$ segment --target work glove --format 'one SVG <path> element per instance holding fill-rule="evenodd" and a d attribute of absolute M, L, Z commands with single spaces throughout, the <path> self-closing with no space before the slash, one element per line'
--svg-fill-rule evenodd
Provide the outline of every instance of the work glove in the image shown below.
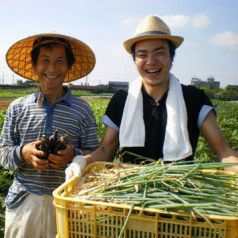
<path fill-rule="evenodd" d="M 74 176 L 79 177 L 81 177 L 83 169 L 84 169 L 87 163 L 84 157 L 80 155 L 76 156 L 75 156 L 72 161 L 66 169 L 65 172 L 66 177 L 66 181 L 67 181 Z"/>

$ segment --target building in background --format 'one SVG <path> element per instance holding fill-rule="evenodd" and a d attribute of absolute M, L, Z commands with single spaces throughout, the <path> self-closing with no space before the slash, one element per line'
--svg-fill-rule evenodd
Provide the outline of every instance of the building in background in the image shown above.
<path fill-rule="evenodd" d="M 121 89 L 126 90 L 127 90 L 129 86 L 129 82 L 113 81 L 109 81 L 108 84 L 102 85 L 104 84 L 101 84 L 93 86 L 94 85 L 90 86 L 89 84 L 83 84 L 83 83 L 80 85 L 74 85 L 70 83 L 69 86 L 71 89 L 78 90 L 87 90 L 98 93 L 113 93 Z"/>
<path fill-rule="evenodd" d="M 220 88 L 220 81 L 215 81 L 214 77 L 212 76 L 209 77 L 205 80 L 207 81 L 204 81 L 199 78 L 193 77 L 191 80 L 191 85 L 198 87 L 202 87 L 215 88 Z"/>
<path fill-rule="evenodd" d="M 128 90 L 129 84 L 129 82 L 113 81 L 109 81 L 108 84 L 109 89 L 115 91 L 122 89 L 124 90 Z"/>

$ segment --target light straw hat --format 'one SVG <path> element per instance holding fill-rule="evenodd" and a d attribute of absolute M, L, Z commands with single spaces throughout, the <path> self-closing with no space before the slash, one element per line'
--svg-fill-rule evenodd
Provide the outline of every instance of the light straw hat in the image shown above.
<path fill-rule="evenodd" d="M 159 17 L 155 16 L 147 16 L 141 20 L 137 26 L 135 31 L 132 37 L 123 43 L 124 47 L 128 53 L 132 54 L 131 49 L 131 47 L 137 42 L 142 40 L 153 39 L 165 39 L 169 40 L 174 44 L 176 48 L 180 46 L 183 41 L 183 37 L 171 35 L 170 29 L 169 28 L 166 24 L 166 23 L 162 21 Z"/>
<path fill-rule="evenodd" d="M 95 56 L 91 48 L 83 42 L 75 38 L 59 34 L 47 33 L 45 34 L 40 34 L 28 37 L 17 42 L 11 46 L 7 52 L 6 56 L 6 60 L 9 67 L 17 74 L 27 79 L 33 80 L 37 80 L 37 76 L 34 72 L 32 67 L 31 52 L 33 48 L 33 43 L 37 43 L 34 47 L 48 43 L 58 43 L 68 47 L 70 47 L 66 44 L 69 44 L 72 51 L 75 59 L 74 63 L 70 69 L 68 74 L 64 81 L 64 82 L 68 82 L 76 80 L 81 78 L 89 74 L 93 70 L 96 61 Z"/>

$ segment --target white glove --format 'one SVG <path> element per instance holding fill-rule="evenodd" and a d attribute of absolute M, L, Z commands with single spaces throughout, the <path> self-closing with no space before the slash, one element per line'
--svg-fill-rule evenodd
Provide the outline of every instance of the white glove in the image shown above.
<path fill-rule="evenodd" d="M 84 157 L 80 155 L 76 156 L 75 156 L 69 166 L 66 168 L 65 173 L 66 177 L 66 181 L 67 181 L 74 176 L 79 177 L 81 177 L 82 171 L 85 167 L 87 163 Z"/>

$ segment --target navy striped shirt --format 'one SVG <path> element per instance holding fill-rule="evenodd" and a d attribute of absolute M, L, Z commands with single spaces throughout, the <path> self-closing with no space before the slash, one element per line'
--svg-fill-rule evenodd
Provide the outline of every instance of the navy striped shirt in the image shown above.
<path fill-rule="evenodd" d="M 47 100 L 44 99 L 42 107 L 38 106 L 39 91 L 31 95 L 19 98 L 11 103 L 7 111 L 0 140 L 0 161 L 2 166 L 6 169 L 15 171 L 13 184 L 10 188 L 5 201 L 8 208 L 13 208 L 18 206 L 29 193 L 42 194 L 52 194 L 53 190 L 65 181 L 65 168 L 50 168 L 44 171 L 38 171 L 24 162 L 20 155 L 20 147 L 26 144 L 39 139 L 44 135 L 51 135 L 53 131 L 58 130 L 58 135 L 67 134 L 69 137 L 69 142 L 75 147 L 75 154 L 86 154 L 92 151 L 98 147 L 95 117 L 89 104 L 81 99 L 72 95 L 69 89 L 65 88 L 67 92 L 62 98 L 52 105 L 48 105 Z"/>

